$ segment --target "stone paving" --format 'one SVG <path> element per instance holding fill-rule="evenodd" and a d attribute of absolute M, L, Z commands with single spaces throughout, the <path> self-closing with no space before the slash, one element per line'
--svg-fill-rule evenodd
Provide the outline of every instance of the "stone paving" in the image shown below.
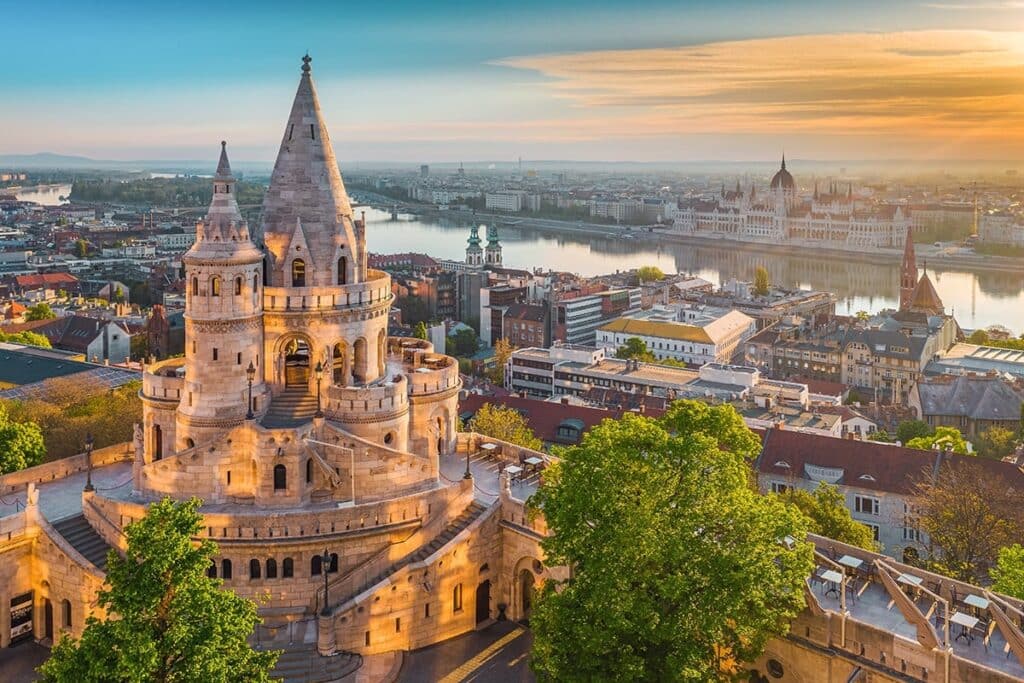
<path fill-rule="evenodd" d="M 499 471 L 504 463 L 498 457 L 479 452 L 470 456 L 470 470 L 474 478 L 476 499 L 486 504 L 493 502 L 499 496 Z M 450 483 L 462 480 L 466 466 L 465 454 L 450 454 L 439 457 L 439 467 L 443 480 Z M 511 492 L 514 497 L 524 501 L 536 491 L 539 484 L 539 474 L 534 473 L 512 484 Z"/>
<path fill-rule="evenodd" d="M 82 472 L 60 479 L 38 485 L 40 511 L 50 523 L 82 512 L 81 496 L 86 482 L 86 472 Z M 130 490 L 132 478 L 132 464 L 127 462 L 123 462 L 95 468 L 92 475 L 93 484 L 98 492 L 108 495 L 113 491 Z M 0 518 L 24 509 L 26 498 L 26 491 L 0 496 Z"/>
<path fill-rule="evenodd" d="M 532 683 L 536 680 L 529 666 L 529 653 L 532 642 L 532 635 L 529 630 L 514 622 L 505 621 L 495 623 L 478 631 L 406 654 L 401 672 L 397 679 L 399 683 L 466 683 L 473 682 Z"/>

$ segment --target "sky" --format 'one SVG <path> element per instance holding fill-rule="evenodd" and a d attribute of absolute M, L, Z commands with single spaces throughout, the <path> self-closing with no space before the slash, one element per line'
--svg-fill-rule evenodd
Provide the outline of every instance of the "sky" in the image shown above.
<path fill-rule="evenodd" d="M 298 79 L 301 57 L 308 49 L 324 112 L 341 163 L 364 161 L 441 162 L 507 160 L 654 161 L 764 161 L 780 157 L 828 160 L 1018 160 L 1024 155 L 1024 0 L 954 0 L 929 2 L 720 0 L 716 2 L 568 1 L 418 2 L 199 2 L 151 3 L 81 0 L 70 2 L 0 0 L 5 67 L 0 70 L 0 154 L 61 153 L 104 159 L 199 159 L 216 156 L 219 139 L 228 139 L 235 158 L 251 161 L 273 160 Z"/>

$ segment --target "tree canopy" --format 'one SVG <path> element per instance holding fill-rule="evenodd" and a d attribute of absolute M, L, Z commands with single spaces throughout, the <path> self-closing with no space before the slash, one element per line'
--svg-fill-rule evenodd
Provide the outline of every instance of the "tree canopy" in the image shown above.
<path fill-rule="evenodd" d="M 998 460 L 1011 454 L 1016 446 L 1016 434 L 1012 430 L 997 426 L 993 426 L 988 429 L 980 432 L 973 442 L 979 457 Z"/>
<path fill-rule="evenodd" d="M 162 683 L 266 681 L 279 653 L 254 651 L 246 640 L 260 620 L 253 602 L 221 588 L 221 581 L 205 575 L 217 548 L 211 540 L 193 541 L 203 527 L 197 498 L 180 504 L 168 499 L 151 505 L 146 516 L 126 527 L 127 549 L 124 557 L 112 550 L 108 560 L 107 579 L 109 587 L 100 592 L 98 601 L 108 614 L 107 620 L 90 617 L 80 640 L 63 637 L 53 649 L 51 658 L 39 668 L 45 681 L 57 683 L 80 681 L 84 683 L 153 681 Z"/>
<path fill-rule="evenodd" d="M 489 403 L 485 403 L 468 422 L 468 430 L 480 434 L 528 448 L 538 450 L 543 447 L 543 443 L 538 439 L 521 414 L 514 409 Z"/>
<path fill-rule="evenodd" d="M 40 302 L 30 307 L 26 312 L 25 317 L 27 321 L 35 321 L 55 319 L 57 316 L 48 303 L 44 302 Z"/>
<path fill-rule="evenodd" d="M 467 328 L 462 328 L 446 339 L 446 346 L 448 354 L 460 357 L 466 357 L 474 355 L 477 351 L 479 347 L 479 340 L 474 330 Z"/>
<path fill-rule="evenodd" d="M 425 321 L 419 321 L 414 328 L 413 335 L 414 337 L 419 339 L 424 340 L 428 339 L 428 331 Z"/>
<path fill-rule="evenodd" d="M 693 401 L 679 401 L 660 421 L 630 413 L 619 420 L 606 420 L 586 433 L 579 445 L 565 449 L 560 462 L 547 468 L 542 485 L 530 504 L 542 510 L 552 534 L 542 541 L 548 564 L 572 567 L 572 576 L 564 582 L 547 582 L 529 618 L 535 636 L 532 665 L 540 680 L 689 681 L 730 680 L 738 674 L 742 663 L 757 658 L 770 638 L 785 632 L 791 619 L 804 607 L 804 584 L 813 567 L 813 548 L 804 540 L 783 544 L 786 536 L 802 540 L 808 527 L 802 513 L 775 496 L 759 496 L 751 486 L 748 460 L 756 455 L 760 443 L 731 406 L 710 407 Z"/>
<path fill-rule="evenodd" d="M 488 379 L 499 386 L 503 386 L 504 384 L 506 365 L 512 353 L 515 349 L 509 341 L 503 337 L 494 344 L 494 364 L 489 373 Z"/>
<path fill-rule="evenodd" d="M 1019 541 L 1024 535 L 1024 512 L 1020 505 L 1020 492 L 1014 489 L 1012 483 L 971 459 L 960 459 L 960 462 L 945 462 L 934 479 L 929 471 L 923 472 L 915 488 L 919 528 L 927 533 L 930 545 L 928 563 L 936 571 L 958 579 L 976 583 L 984 579 L 996 561 L 999 549 Z"/>
<path fill-rule="evenodd" d="M 770 291 L 770 278 L 768 270 L 763 266 L 758 265 L 755 270 L 753 291 L 756 296 L 767 296 Z"/>
<path fill-rule="evenodd" d="M 0 402 L 0 474 L 5 474 L 40 464 L 46 455 L 46 450 L 42 432 L 36 424 L 29 422 L 20 422 L 12 420 L 5 405 Z"/>
<path fill-rule="evenodd" d="M 616 350 L 615 354 L 616 358 L 638 360 L 644 362 L 654 362 L 655 358 L 647 349 L 645 342 L 640 337 L 630 337 Z"/>
<path fill-rule="evenodd" d="M 991 571 L 994 590 L 1019 599 L 1024 599 L 1024 547 L 1016 543 L 1000 549 L 995 567 Z"/>
<path fill-rule="evenodd" d="M 916 438 L 930 436 L 933 432 L 932 428 L 925 422 L 921 420 L 907 420 L 902 422 L 897 426 L 896 437 L 902 444 L 907 445 L 909 441 Z"/>
<path fill-rule="evenodd" d="M 932 434 L 911 439 L 904 444 L 910 448 L 929 450 L 936 448 L 943 450 L 948 450 L 960 454 L 968 454 L 967 442 L 958 429 L 953 427 L 939 426 Z"/>
<path fill-rule="evenodd" d="M 811 492 L 798 488 L 790 488 L 781 496 L 788 502 L 796 506 L 810 521 L 809 530 L 813 533 L 868 550 L 873 551 L 878 550 L 878 543 L 874 541 L 873 532 L 868 526 L 853 519 L 844 497 L 837 487 L 821 481 L 815 491 Z"/>
<path fill-rule="evenodd" d="M 11 333 L 0 332 L 0 342 L 4 342 L 20 344 L 45 348 L 51 348 L 51 343 L 47 337 L 38 333 L 27 331 Z"/>
<path fill-rule="evenodd" d="M 665 278 L 664 272 L 656 266 L 647 265 L 640 267 L 637 271 L 637 276 L 640 283 L 653 282 L 659 281 Z"/>

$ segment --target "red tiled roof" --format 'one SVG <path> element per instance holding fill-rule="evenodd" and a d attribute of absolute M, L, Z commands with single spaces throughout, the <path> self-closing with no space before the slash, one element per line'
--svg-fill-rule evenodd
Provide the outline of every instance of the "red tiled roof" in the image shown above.
<path fill-rule="evenodd" d="M 558 427 L 567 421 L 574 420 L 582 424 L 584 432 L 608 418 L 621 418 L 628 410 L 610 410 L 557 403 L 516 396 L 499 397 L 471 394 L 460 400 L 459 413 L 476 413 L 486 402 L 514 409 L 521 413 L 537 437 L 548 443 L 566 443 L 566 439 L 558 437 Z"/>
<path fill-rule="evenodd" d="M 68 273 L 61 273 L 48 273 L 24 275 L 18 275 L 14 277 L 15 284 L 21 288 L 31 288 L 52 287 L 77 284 L 79 279 Z"/>

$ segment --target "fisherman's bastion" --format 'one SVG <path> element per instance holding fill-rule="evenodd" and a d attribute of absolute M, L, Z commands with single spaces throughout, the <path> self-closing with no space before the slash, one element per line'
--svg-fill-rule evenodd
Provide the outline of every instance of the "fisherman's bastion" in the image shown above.
<path fill-rule="evenodd" d="M 545 580 L 568 578 L 568 568 L 547 566 L 540 543 L 548 532 L 542 514 L 530 515 L 525 504 L 553 456 L 458 430 L 459 371 L 457 362 L 422 340 L 386 335 L 393 290 L 388 274 L 367 268 L 366 222 L 353 213 L 320 107 L 307 55 L 265 199 L 259 232 L 251 231 L 239 212 L 226 146 L 222 144 L 209 213 L 197 226 L 197 242 L 183 258 L 187 282 L 185 355 L 146 366 L 142 377 L 143 418 L 133 441 L 0 477 L 0 648 L 28 639 L 49 645 L 65 634 L 80 635 L 104 581 L 107 550 L 124 548 L 124 527 L 145 514 L 148 503 L 165 498 L 203 500 L 204 536 L 216 542 L 219 551 L 208 573 L 233 591 L 256 600 L 263 622 L 252 636 L 253 646 L 284 650 L 277 674 L 288 681 L 397 680 L 403 653 L 474 631 L 497 620 L 527 621 L 536 592 Z M 1018 601 L 906 566 L 890 558 L 815 537 L 820 571 L 839 571 L 838 554 L 858 559 L 874 578 L 863 585 L 846 578 L 826 584 L 808 577 L 807 608 L 749 669 L 751 681 L 1010 681 L 1024 678 L 1024 606 Z M 946 601 L 952 589 L 984 596 L 994 625 L 984 645 L 967 646 L 923 608 L 922 591 Z M 389 654 L 396 663 L 370 678 L 365 662 Z M 919 592 L 906 592 L 902 576 L 920 577 Z"/>

